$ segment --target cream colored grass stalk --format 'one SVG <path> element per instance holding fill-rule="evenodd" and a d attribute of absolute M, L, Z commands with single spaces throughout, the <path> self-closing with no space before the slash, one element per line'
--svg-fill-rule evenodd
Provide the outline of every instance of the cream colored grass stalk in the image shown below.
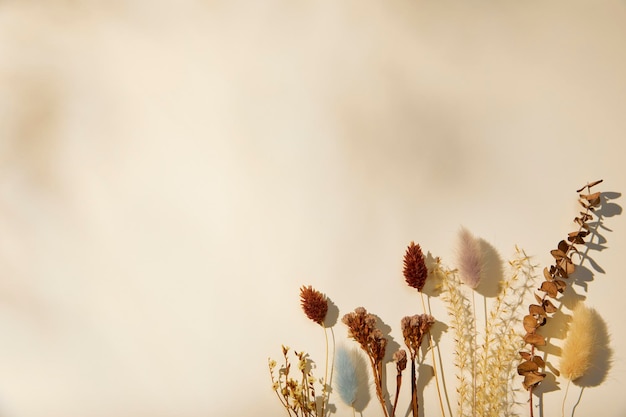
<path fill-rule="evenodd" d="M 514 259 L 509 262 L 509 272 L 506 279 L 501 283 L 499 292 L 487 317 L 483 342 L 480 352 L 477 376 L 477 382 L 483 388 L 477 392 L 477 415 L 488 417 L 514 417 L 513 406 L 515 402 L 515 389 L 511 383 L 515 370 L 513 365 L 523 344 L 520 338 L 524 336 L 515 332 L 521 321 L 517 312 L 524 303 L 526 296 L 532 291 L 535 274 L 535 267 L 523 250 L 516 247 Z"/>
<path fill-rule="evenodd" d="M 455 270 L 451 270 L 438 264 L 436 272 L 441 278 L 442 299 L 445 301 L 447 310 L 451 320 L 450 326 L 454 333 L 455 344 L 454 363 L 457 369 L 457 417 L 467 417 L 472 416 L 472 406 L 473 402 L 472 379 L 467 377 L 472 375 L 473 339 L 474 327 L 474 318 L 469 300 L 462 292 L 462 284 Z"/>
<path fill-rule="evenodd" d="M 463 227 L 459 232 L 458 237 L 458 251 L 457 258 L 460 278 L 462 282 L 473 290 L 472 295 L 472 313 L 474 320 L 472 358 L 471 364 L 472 366 L 472 406 L 473 416 L 476 416 L 477 400 L 477 372 L 476 368 L 477 362 L 477 336 L 476 321 L 475 292 L 480 282 L 483 271 L 483 255 L 480 242 L 473 234 Z"/>
<path fill-rule="evenodd" d="M 569 388 L 570 382 L 575 381 L 585 375 L 591 366 L 591 359 L 598 340 L 597 330 L 594 321 L 595 310 L 585 306 L 581 301 L 575 307 L 572 313 L 572 318 L 562 351 L 560 366 L 561 375 L 568 380 L 567 388 L 563 399 L 562 414 L 564 415 L 565 402 Z"/>

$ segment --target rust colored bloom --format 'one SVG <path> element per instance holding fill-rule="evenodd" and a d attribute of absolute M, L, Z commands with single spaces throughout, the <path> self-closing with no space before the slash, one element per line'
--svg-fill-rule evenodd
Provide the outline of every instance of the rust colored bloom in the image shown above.
<path fill-rule="evenodd" d="M 431 327 L 435 323 L 435 319 L 431 315 L 425 314 L 419 314 L 421 315 L 407 316 L 401 320 L 401 327 L 405 343 L 409 350 L 412 359 L 416 356 L 422 342 L 423 337 L 428 333 Z"/>
<path fill-rule="evenodd" d="M 421 292 L 428 276 L 428 272 L 420 245 L 413 242 L 411 242 L 406 251 L 404 258 L 404 268 L 403 273 L 407 284 Z"/>
<path fill-rule="evenodd" d="M 304 286 L 300 288 L 301 305 L 307 317 L 318 324 L 323 325 L 328 309 L 328 303 L 326 297 L 320 292 L 316 290 L 311 286 L 306 287 Z"/>

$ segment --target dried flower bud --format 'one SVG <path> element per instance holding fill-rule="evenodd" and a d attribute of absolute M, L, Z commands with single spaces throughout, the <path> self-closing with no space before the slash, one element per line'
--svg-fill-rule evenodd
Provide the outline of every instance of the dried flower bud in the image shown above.
<path fill-rule="evenodd" d="M 396 363 L 396 367 L 398 372 L 401 372 L 406 368 L 407 364 L 407 354 L 405 350 L 404 349 L 400 349 L 394 353 L 393 358 L 394 362 Z"/>
<path fill-rule="evenodd" d="M 323 325 L 328 309 L 328 303 L 326 297 L 320 292 L 316 290 L 311 286 L 306 287 L 304 286 L 300 288 L 301 305 L 307 317 L 318 324 Z"/>
<path fill-rule="evenodd" d="M 403 273 L 407 284 L 421 292 L 428 276 L 428 272 L 420 245 L 413 242 L 412 241 L 406 250 L 404 258 L 404 266 Z"/>

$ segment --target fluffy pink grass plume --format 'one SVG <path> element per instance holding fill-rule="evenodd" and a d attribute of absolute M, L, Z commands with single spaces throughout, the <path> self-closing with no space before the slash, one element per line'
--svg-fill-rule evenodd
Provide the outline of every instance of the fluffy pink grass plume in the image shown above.
<path fill-rule="evenodd" d="M 479 284 L 482 272 L 483 262 L 482 252 L 480 243 L 474 235 L 466 229 L 462 228 L 459 233 L 458 238 L 458 265 L 460 277 L 463 282 L 472 289 L 476 289 Z"/>

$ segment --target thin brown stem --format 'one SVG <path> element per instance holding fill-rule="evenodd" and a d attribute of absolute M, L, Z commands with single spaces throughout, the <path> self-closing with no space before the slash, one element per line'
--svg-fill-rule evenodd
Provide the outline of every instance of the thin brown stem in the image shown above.
<path fill-rule="evenodd" d="M 429 330 L 428 335 L 429 347 L 431 350 L 432 359 L 433 363 L 433 375 L 435 379 L 438 397 L 442 415 L 442 417 L 445 417 L 444 407 L 437 373 L 436 358 L 435 359 L 434 345 L 431 333 Z M 430 310 L 427 311 L 426 306 L 424 301 L 424 297 L 422 292 L 420 292 L 421 300 L 424 314 L 430 314 Z"/>
<path fill-rule="evenodd" d="M 397 406 L 402 380 L 402 375 L 401 371 L 398 371 L 396 378 L 396 390 L 393 407 L 392 408 L 392 416 L 395 417 L 395 413 Z"/>
<path fill-rule="evenodd" d="M 329 346 L 327 330 L 326 326 L 322 322 L 322 326 L 324 330 L 325 342 L 325 371 L 322 390 L 321 412 L 320 417 L 325 417 L 325 405 L 329 398 L 329 394 L 327 397 L 327 387 L 328 383 L 327 379 L 328 373 L 328 366 Z"/>
<path fill-rule="evenodd" d="M 411 402 L 412 408 L 412 413 L 413 417 L 418 417 L 418 399 L 417 395 L 416 376 L 416 369 L 415 358 L 413 354 L 411 356 L 411 386 L 412 398 Z"/>

